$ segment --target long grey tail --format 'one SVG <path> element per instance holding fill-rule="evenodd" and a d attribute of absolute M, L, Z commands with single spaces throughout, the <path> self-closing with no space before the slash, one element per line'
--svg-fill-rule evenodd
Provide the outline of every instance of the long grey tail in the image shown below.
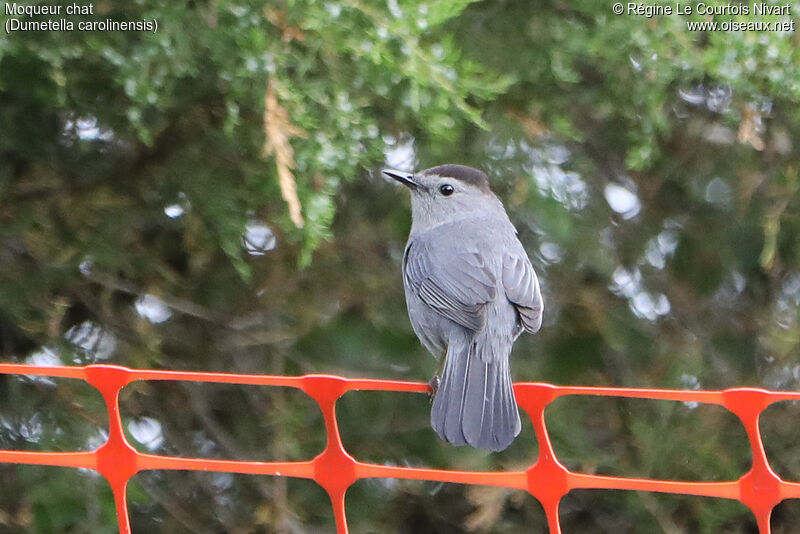
<path fill-rule="evenodd" d="M 468 445 L 497 452 L 506 449 L 521 431 L 521 423 L 512 385 L 507 355 L 491 362 L 483 361 L 480 356 L 480 347 L 471 339 L 451 341 L 447 351 L 445 364 L 440 383 L 434 399 L 431 415 L 432 427 L 442 439 L 454 445 Z"/>

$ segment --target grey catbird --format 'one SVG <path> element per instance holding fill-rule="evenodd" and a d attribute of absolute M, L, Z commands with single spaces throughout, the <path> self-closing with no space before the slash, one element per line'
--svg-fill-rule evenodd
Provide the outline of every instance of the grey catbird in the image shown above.
<path fill-rule="evenodd" d="M 385 169 L 383 173 L 408 187 L 411 193 L 412 223 L 402 267 L 407 309 L 413 329 L 423 345 L 435 356 L 443 355 L 445 359 L 441 379 L 433 401 L 430 423 L 438 435 L 449 443 L 499 451 L 509 446 L 522 429 L 510 376 L 509 357 L 513 344 L 522 331 L 537 332 L 541 326 L 543 303 L 537 277 L 500 200 L 491 192 L 487 175 L 479 170 L 460 165 L 447 164 L 414 173 Z"/>

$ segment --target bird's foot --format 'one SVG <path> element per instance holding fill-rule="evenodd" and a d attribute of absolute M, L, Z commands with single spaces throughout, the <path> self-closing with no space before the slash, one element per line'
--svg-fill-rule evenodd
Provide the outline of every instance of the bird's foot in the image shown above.
<path fill-rule="evenodd" d="M 440 383 L 440 379 L 438 375 L 434 375 L 429 381 L 428 384 L 430 389 L 429 396 L 432 403 L 438 389 Z"/>

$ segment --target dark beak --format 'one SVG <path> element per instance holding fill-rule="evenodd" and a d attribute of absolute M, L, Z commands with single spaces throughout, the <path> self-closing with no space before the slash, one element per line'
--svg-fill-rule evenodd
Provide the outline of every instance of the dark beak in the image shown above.
<path fill-rule="evenodd" d="M 389 169 L 380 171 L 385 175 L 397 181 L 413 190 L 418 189 L 419 187 L 419 183 L 413 180 L 413 174 L 401 171 Z"/>

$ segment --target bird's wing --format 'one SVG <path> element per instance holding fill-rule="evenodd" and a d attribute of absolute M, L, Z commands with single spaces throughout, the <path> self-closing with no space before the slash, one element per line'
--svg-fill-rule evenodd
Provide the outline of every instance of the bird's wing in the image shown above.
<path fill-rule="evenodd" d="M 428 240 L 420 240 L 408 244 L 404 259 L 404 275 L 406 284 L 429 306 L 443 316 L 473 331 L 481 330 L 485 323 L 484 305 L 496 297 L 496 277 L 479 253 L 465 251 L 445 254 L 441 245 L 447 244 Z"/>
<path fill-rule="evenodd" d="M 543 303 L 538 280 L 534 270 L 524 251 L 514 253 L 509 253 L 504 256 L 502 275 L 503 286 L 507 297 L 515 306 L 519 314 L 524 329 L 533 334 L 540 329 L 542 321 Z"/>

